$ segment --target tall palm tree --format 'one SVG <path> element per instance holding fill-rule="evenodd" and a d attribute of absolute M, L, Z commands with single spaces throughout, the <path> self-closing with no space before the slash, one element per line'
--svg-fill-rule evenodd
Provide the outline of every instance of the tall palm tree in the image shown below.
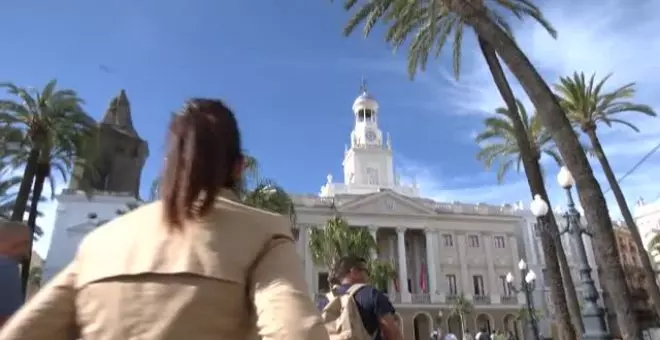
<path fill-rule="evenodd" d="M 516 139 L 516 130 L 510 118 L 512 114 L 505 108 L 499 108 L 495 110 L 496 115 L 484 120 L 485 130 L 475 137 L 475 141 L 483 147 L 476 157 L 485 163 L 487 168 L 492 167 L 495 162 L 499 162 L 497 177 L 498 181 L 502 182 L 505 176 L 514 165 L 519 172 L 522 161 L 522 155 Z M 572 323 L 580 334 L 584 331 L 580 307 L 578 303 L 577 295 L 565 252 L 559 234 L 559 229 L 554 214 L 549 213 L 547 218 L 551 228 L 551 235 L 541 238 L 543 249 L 551 248 L 554 234 L 554 244 L 556 248 L 556 255 L 561 271 L 561 278 Z M 530 142 L 533 153 L 533 157 L 536 161 L 532 164 L 535 168 L 532 173 L 542 175 L 543 171 L 540 162 L 542 154 L 554 160 L 557 165 L 562 165 L 562 161 L 550 136 L 543 127 L 537 115 L 529 115 L 523 104 L 518 100 L 516 100 L 518 114 L 525 128 L 525 134 Z M 543 176 L 531 179 L 537 182 L 537 186 L 545 186 Z M 546 261 L 548 256 L 544 254 Z M 534 191 L 531 185 L 530 190 Z"/>
<path fill-rule="evenodd" d="M 0 160 L 0 216 L 9 219 L 14 207 L 16 203 L 16 193 L 14 192 L 14 188 L 21 183 L 21 176 L 11 176 L 9 167 Z M 35 226 L 34 236 L 36 240 L 43 235 L 43 230 L 39 226 Z M 42 212 L 38 212 L 38 216 L 43 216 Z M 45 201 L 46 199 L 42 197 L 40 201 L 41 202 Z"/>
<path fill-rule="evenodd" d="M 597 82 L 595 73 L 591 75 L 587 81 L 584 73 L 575 72 L 571 77 L 561 77 L 559 83 L 554 86 L 568 117 L 574 125 L 578 126 L 589 138 L 595 154 L 600 163 L 626 224 L 632 235 L 638 250 L 646 275 L 646 285 L 654 306 L 656 314 L 660 318 L 660 290 L 656 282 L 653 267 L 646 253 L 642 239 L 622 190 L 607 157 L 597 134 L 597 128 L 600 123 L 609 126 L 617 123 L 627 127 L 638 133 L 640 131 L 636 126 L 620 117 L 622 113 L 633 112 L 639 113 L 649 116 L 656 116 L 655 112 L 650 106 L 635 103 L 631 101 L 636 93 L 635 83 L 629 83 L 608 92 L 604 88 L 611 75 L 611 73 Z"/>
<path fill-rule="evenodd" d="M 88 146 L 94 135 L 94 127 L 90 118 L 82 108 L 83 101 L 74 90 L 66 89 L 58 90 L 56 81 L 52 80 L 40 91 L 35 89 L 19 87 L 10 83 L 0 84 L 11 95 L 15 96 L 17 100 L 0 100 L 0 123 L 21 131 L 22 135 L 18 143 L 21 147 L 8 151 L 8 157 L 13 165 L 24 165 L 25 169 L 12 214 L 11 220 L 22 220 L 30 199 L 30 209 L 27 223 L 34 234 L 38 212 L 38 204 L 47 179 L 54 193 L 53 171 L 57 171 L 66 181 L 76 162 L 76 157 L 82 154 L 84 147 Z M 22 263 L 22 280 L 24 290 L 28 283 L 32 241 L 27 256 Z"/>
<path fill-rule="evenodd" d="M 366 21 L 364 31 L 366 36 L 380 20 L 389 25 L 388 38 L 398 35 L 402 41 L 413 34 L 415 38 L 411 44 L 410 58 L 425 61 L 433 50 L 438 56 L 439 47 L 445 44 L 449 35 L 454 31 L 454 69 L 459 69 L 460 43 L 464 26 L 471 27 L 477 35 L 480 46 L 498 88 L 510 112 L 515 112 L 515 99 L 500 64 L 500 58 L 517 79 L 539 113 L 541 121 L 555 141 L 563 160 L 576 179 L 581 204 L 585 210 L 585 217 L 594 231 L 594 242 L 597 254 L 602 260 L 604 269 L 607 273 L 603 280 L 608 289 L 622 293 L 613 297 L 617 310 L 617 318 L 624 338 L 639 338 L 641 334 L 632 307 L 630 292 L 624 279 L 624 274 L 619 264 L 619 257 L 614 240 L 611 221 L 604 196 L 585 153 L 580 147 L 580 142 L 556 97 L 542 77 L 515 41 L 504 18 L 495 6 L 506 9 L 519 18 L 530 16 L 547 28 L 550 28 L 539 10 L 528 0 L 497 0 L 488 2 L 481 0 L 368 0 L 360 2 L 360 7 L 345 29 L 347 35 L 361 22 Z M 561 326 L 566 338 L 575 339 L 574 332 L 570 330 L 570 317 L 558 302 L 563 300 L 555 286 L 559 283 L 559 266 L 547 262 L 552 296 L 562 320 Z M 532 154 L 523 134 L 516 134 L 523 153 L 523 164 L 527 175 L 535 178 L 537 174 L 531 174 L 533 159 L 524 156 Z M 348 11 L 357 6 L 358 0 L 345 0 L 344 6 Z M 545 190 L 534 186 L 533 190 L 547 201 Z M 517 131 L 522 131 L 522 122 L 514 120 Z"/>
<path fill-rule="evenodd" d="M 386 40 L 396 48 L 402 46 L 410 36 L 414 36 L 410 45 L 408 60 L 408 70 L 412 78 L 418 69 L 425 70 L 429 55 L 433 52 L 438 58 L 449 37 L 453 35 L 453 48 L 452 52 L 454 73 L 458 77 L 460 71 L 462 44 L 464 28 L 469 25 L 467 18 L 451 6 L 459 3 L 453 0 L 412 1 L 401 0 L 368 0 L 357 11 L 347 24 L 344 31 L 346 35 L 350 34 L 360 22 L 365 22 L 364 31 L 365 36 L 369 34 L 380 18 L 389 24 Z M 479 46 L 493 76 L 494 81 L 506 105 L 516 132 L 515 137 L 520 150 L 522 162 L 532 191 L 531 196 L 538 194 L 548 201 L 546 189 L 538 179 L 543 177 L 535 172 L 535 162 L 528 138 L 525 134 L 525 128 L 517 113 L 517 107 L 514 96 L 493 46 L 486 40 L 477 35 Z M 562 288 L 562 281 L 553 238 L 553 229 L 542 235 L 550 240 L 544 244 L 552 248 L 544 249 L 552 299 L 555 304 L 560 325 L 567 339 L 571 340 L 576 338 Z M 527 0 L 499 0 L 491 2 L 519 17 L 528 16 L 539 22 L 553 37 L 557 33 L 543 16 L 540 10 Z M 481 6 L 488 12 L 488 17 L 496 20 L 497 27 L 511 37 L 512 33 L 507 22 L 495 9 Z M 348 11 L 357 4 L 357 0 L 346 0 L 344 6 Z M 468 1 L 460 1 L 460 7 L 466 5 Z"/>
<path fill-rule="evenodd" d="M 309 247 L 311 253 L 313 262 L 318 265 L 323 265 L 329 270 L 333 270 L 338 260 L 345 256 L 353 256 L 364 258 L 368 263 L 374 285 L 381 290 L 385 290 L 388 282 L 395 277 L 396 273 L 392 264 L 388 262 L 372 258 L 372 254 L 377 251 L 377 243 L 367 228 L 357 227 L 351 227 L 339 214 L 335 214 L 335 216 L 328 220 L 323 229 L 311 229 Z M 329 275 L 330 280 L 335 275 Z"/>

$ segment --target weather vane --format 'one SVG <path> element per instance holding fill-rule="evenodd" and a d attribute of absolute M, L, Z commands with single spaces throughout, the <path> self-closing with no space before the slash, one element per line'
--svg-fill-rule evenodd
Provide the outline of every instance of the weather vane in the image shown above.
<path fill-rule="evenodd" d="M 364 76 L 362 76 L 361 81 L 360 92 L 363 93 L 367 93 L 367 84 L 366 77 Z"/>

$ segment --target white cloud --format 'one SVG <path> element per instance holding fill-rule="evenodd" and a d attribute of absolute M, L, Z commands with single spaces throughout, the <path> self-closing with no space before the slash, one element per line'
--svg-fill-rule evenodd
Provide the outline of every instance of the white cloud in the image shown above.
<path fill-rule="evenodd" d="M 660 38 L 655 32 L 660 31 L 660 22 L 651 14 L 660 12 L 660 1 L 648 1 L 632 6 L 619 1 L 600 2 L 595 7 L 593 2 L 579 3 L 564 1 L 543 2 L 544 13 L 559 32 L 559 38 L 554 40 L 538 25 L 529 20 L 519 25 L 515 34 L 520 45 L 548 81 L 552 82 L 577 70 L 589 75 L 595 71 L 598 78 L 613 73 L 608 83 L 612 86 L 619 86 L 632 81 L 637 83 L 638 93 L 634 101 L 651 105 L 660 111 L 660 99 L 656 96 L 660 89 Z M 467 66 L 459 82 L 455 81 L 447 72 L 441 71 L 436 75 L 441 80 L 425 83 L 433 88 L 436 95 L 441 92 L 448 95 L 442 96 L 443 105 L 431 99 L 430 106 L 450 105 L 456 114 L 487 114 L 503 104 L 479 50 L 464 50 Z M 496 204 L 530 199 L 529 191 L 524 177 L 511 174 L 503 185 L 495 184 L 495 171 L 489 173 L 491 181 L 475 181 L 469 186 L 456 184 L 462 179 L 451 179 L 439 180 L 441 175 L 418 164 L 407 166 L 409 176 L 416 175 L 425 194 L 444 201 L 486 202 Z M 637 133 L 624 126 L 600 127 L 598 132 L 613 167 L 619 177 L 627 171 L 655 146 L 660 143 L 660 121 L 632 113 L 621 117 L 640 127 L 641 132 Z M 621 183 L 630 205 L 640 197 L 645 197 L 647 201 L 659 197 L 660 188 L 655 185 L 660 168 L 660 151 Z M 554 176 L 548 180 L 550 194 L 556 202 L 562 202 L 561 189 L 556 187 Z M 532 107 L 515 79 L 509 74 L 513 89 L 528 107 Z M 600 183 L 607 183 L 596 160 L 591 160 Z M 610 191 L 607 196 L 612 214 L 619 215 Z M 551 167 L 549 173 L 555 174 L 557 170 Z M 473 136 L 474 130 L 465 132 Z M 603 189 L 610 187 L 604 184 Z"/>

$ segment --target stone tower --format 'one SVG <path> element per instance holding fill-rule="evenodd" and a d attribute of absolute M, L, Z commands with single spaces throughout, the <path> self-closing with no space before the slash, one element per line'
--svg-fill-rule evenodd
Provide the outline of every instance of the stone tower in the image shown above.
<path fill-rule="evenodd" d="M 141 173 L 149 153 L 148 143 L 139 136 L 133 125 L 130 104 L 125 90 L 121 90 L 119 94 L 111 101 L 108 109 L 98 126 L 98 133 L 97 148 L 90 160 L 86 160 L 87 169 L 82 167 L 76 168 L 69 190 L 81 190 L 89 188 L 97 192 L 105 192 L 119 194 L 128 194 L 138 199 L 139 195 Z"/>

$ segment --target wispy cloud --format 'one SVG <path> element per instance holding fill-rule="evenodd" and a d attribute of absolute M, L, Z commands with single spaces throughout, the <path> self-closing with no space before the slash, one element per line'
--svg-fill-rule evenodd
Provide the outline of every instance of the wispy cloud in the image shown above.
<path fill-rule="evenodd" d="M 516 27 L 515 34 L 520 45 L 549 82 L 554 82 L 561 76 L 567 76 L 576 71 L 589 75 L 595 72 L 599 78 L 613 72 L 609 86 L 618 86 L 635 81 L 638 89 L 637 102 L 648 104 L 660 110 L 660 99 L 657 95 L 660 89 L 660 38 L 654 33 L 660 31 L 660 23 L 651 14 L 660 12 L 660 1 L 645 1 L 633 6 L 615 1 L 600 2 L 594 7 L 593 2 L 579 3 L 564 1 L 543 2 L 544 13 L 559 31 L 558 39 L 553 39 L 539 26 L 530 21 L 523 22 Z M 463 56 L 469 60 L 460 81 L 456 81 L 446 71 L 435 72 L 436 82 L 425 82 L 433 92 L 451 94 L 443 97 L 444 105 L 454 108 L 451 112 L 464 115 L 485 115 L 502 105 L 502 101 L 479 51 L 466 49 Z M 408 167 L 408 175 L 416 175 L 425 194 L 441 200 L 498 203 L 529 199 L 529 192 L 526 182 L 519 176 L 509 176 L 509 181 L 501 185 L 494 184 L 494 179 L 488 182 L 456 187 L 456 181 L 439 175 L 419 164 Z M 619 176 L 629 170 L 639 159 L 660 142 L 660 120 L 634 114 L 621 117 L 640 127 L 641 133 L 636 133 L 625 126 L 601 127 L 598 131 L 613 167 Z M 660 170 L 660 154 L 652 157 L 621 184 L 631 204 L 639 197 L 644 197 L 648 200 L 658 198 L 660 188 L 653 185 Z M 531 107 L 519 84 L 509 75 L 515 94 Z M 548 180 L 551 195 L 561 200 L 561 189 L 556 187 L 554 177 Z M 596 174 L 605 189 L 609 187 L 596 160 L 592 160 Z M 481 127 L 477 126 L 474 130 L 465 132 L 468 139 Z M 440 105 L 431 98 L 429 108 Z M 618 208 L 611 206 L 612 214 L 618 215 Z M 556 168 L 550 167 L 548 173 L 556 173 Z M 614 202 L 610 192 L 607 196 L 610 203 Z"/>

